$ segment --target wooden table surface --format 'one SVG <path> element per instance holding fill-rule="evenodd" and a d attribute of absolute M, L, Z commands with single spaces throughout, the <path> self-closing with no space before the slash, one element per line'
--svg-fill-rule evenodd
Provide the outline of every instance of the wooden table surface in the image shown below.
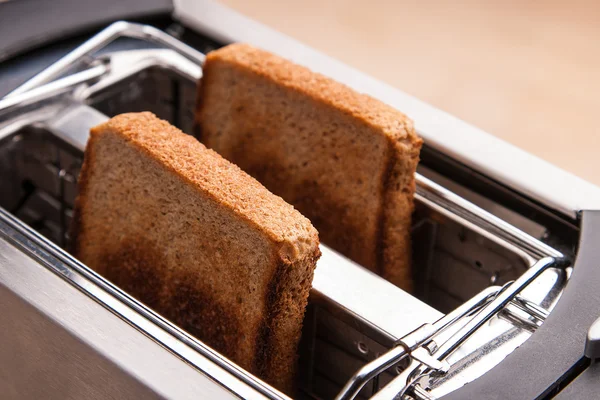
<path fill-rule="evenodd" d="M 220 0 L 225 4 L 250 17 L 272 27 L 425 101 L 594 183 L 600 185 L 600 126 L 597 121 L 600 114 L 600 0 L 547 1 L 489 0 L 454 1 L 356 0 Z"/>

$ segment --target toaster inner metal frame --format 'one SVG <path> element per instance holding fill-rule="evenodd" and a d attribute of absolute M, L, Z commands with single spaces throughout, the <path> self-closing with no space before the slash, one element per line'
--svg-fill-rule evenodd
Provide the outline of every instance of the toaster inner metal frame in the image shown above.
<path fill-rule="evenodd" d="M 444 317 L 423 307 L 409 296 L 402 297 L 408 308 L 414 308 L 424 324 L 410 333 L 381 325 L 362 316 L 351 308 L 340 314 L 340 304 L 322 289 L 311 292 L 311 307 L 320 307 L 354 326 L 363 339 L 356 341 L 359 353 L 364 353 L 365 332 L 384 347 L 363 358 L 362 366 L 338 395 L 339 399 L 374 395 L 378 398 L 394 397 L 405 392 L 414 398 L 424 398 L 424 390 L 439 384 L 451 369 L 451 356 L 472 337 L 482 333 L 477 329 L 494 318 L 501 318 L 519 328 L 532 331 L 541 324 L 557 300 L 566 278 L 561 275 L 567 266 L 562 253 L 458 196 L 420 174 L 416 174 L 417 188 L 415 197 L 418 204 L 435 213 L 436 218 L 445 218 L 489 243 L 514 255 L 525 266 L 518 276 L 514 271 L 500 279 L 495 275 L 486 276 L 482 292 L 461 294 L 456 302 L 464 302 Z M 152 110 L 151 106 L 161 99 L 147 99 L 129 111 L 149 110 L 174 122 L 186 132 L 193 132 L 193 104 L 180 99 L 195 99 L 195 81 L 200 78 L 204 55 L 155 28 L 123 22 L 118 22 L 110 26 L 0 101 L 0 142 L 10 140 L 13 147 L 26 143 L 29 137 L 44 137 L 50 131 L 53 139 L 65 144 L 54 160 L 33 160 L 38 164 L 51 166 L 44 173 L 58 177 L 58 184 L 44 189 L 63 199 L 73 199 L 76 193 L 76 179 L 89 128 L 121 109 L 115 105 L 115 85 L 120 84 L 116 102 L 127 103 L 143 85 L 138 84 L 140 79 L 153 79 L 153 72 L 174 74 L 184 84 L 161 88 L 172 92 L 171 101 L 179 103 L 168 107 L 172 115 L 160 115 L 161 110 Z M 224 366 L 229 371 L 271 398 L 283 398 L 281 394 L 237 367 L 124 293 L 1 208 L 0 219 L 17 231 L 26 234 L 29 240 L 51 251 L 64 265 L 57 273 L 72 270 L 101 285 L 103 289 L 157 325 L 178 337 L 195 350 Z M 68 240 L 67 229 L 71 203 L 60 200 L 58 216 L 41 229 L 35 215 L 20 214 L 20 218 L 64 247 Z M 113 53 L 97 57 L 91 56 L 119 37 L 131 37 L 150 41 L 168 48 Z M 25 189 L 25 196 L 14 203 L 13 214 L 19 215 L 19 209 L 34 199 L 36 193 Z M 548 284 L 538 285 L 533 302 L 531 283 L 537 278 L 552 271 Z M 326 254 L 341 263 L 343 259 L 324 247 Z M 369 390 L 361 389 L 373 377 L 379 377 Z M 423 229 L 427 219 L 418 220 L 413 229 Z M 129 90 L 123 91 L 122 83 L 132 80 Z M 499 333 L 506 336 L 516 333 L 512 328 Z M 390 367 L 399 372 L 397 377 L 389 373 Z M 29 157 L 40 157 L 34 151 L 29 151 Z M 436 273 L 425 268 L 425 275 Z M 31 150 L 37 145 L 25 144 Z M 312 353 L 309 363 L 315 361 Z"/>

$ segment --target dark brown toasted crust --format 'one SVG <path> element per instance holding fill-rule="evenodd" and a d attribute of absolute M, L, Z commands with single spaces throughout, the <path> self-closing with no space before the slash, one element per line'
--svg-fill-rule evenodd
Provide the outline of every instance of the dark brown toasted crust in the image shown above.
<path fill-rule="evenodd" d="M 196 116 L 199 137 L 204 143 L 241 167 L 271 190 L 298 208 L 319 230 L 321 240 L 366 267 L 382 275 L 400 287 L 410 290 L 410 217 L 413 209 L 414 175 L 422 142 L 416 134 L 411 121 L 398 111 L 368 96 L 357 93 L 343 85 L 271 54 L 243 44 L 235 44 L 210 53 L 207 57 L 198 91 L 198 109 Z M 305 155 L 307 148 L 318 151 L 320 144 L 326 145 L 333 133 L 339 141 L 339 152 L 323 150 L 324 158 L 315 159 Z M 327 181 L 326 176 L 335 171 L 334 158 L 339 158 L 343 169 L 352 173 Z M 369 142 L 363 146 L 368 155 L 362 159 L 353 138 Z M 305 134 L 309 128 L 312 139 L 301 142 L 298 138 Z M 364 205 L 346 199 L 363 195 Z M 309 169 L 315 164 L 330 165 L 315 172 Z M 282 138 L 292 138 L 283 145 L 276 142 Z M 259 104 L 264 101 L 268 105 L 264 111 Z M 306 120 L 320 121 L 311 126 Z M 369 157 L 370 165 L 361 163 Z M 378 145 L 386 148 L 378 153 Z M 358 184 L 352 181 L 358 177 Z M 331 124 L 331 128 L 322 125 Z"/>
<path fill-rule="evenodd" d="M 406 175 L 407 170 L 415 169 L 419 160 L 420 144 L 413 147 L 407 152 L 397 150 L 398 143 L 390 142 L 390 156 L 387 169 L 382 200 L 382 214 L 379 259 L 380 266 L 391 266 L 391 268 L 382 268 L 380 273 L 384 278 L 408 291 L 412 291 L 413 285 L 411 262 L 411 219 L 414 208 L 414 200 L 415 182 L 412 174 Z"/>
<path fill-rule="evenodd" d="M 170 320 L 242 366 L 282 390 L 290 390 L 291 373 L 314 268 L 319 254 L 317 233 L 306 219 L 241 171 L 193 139 L 148 113 L 117 116 L 107 124 L 94 128 L 88 144 L 79 182 L 80 190 L 75 206 L 72 230 L 74 255 L 111 281 Z M 252 323 L 244 309 L 251 305 L 244 297 L 222 299 L 206 287 L 206 267 L 201 274 L 195 269 L 193 256 L 174 262 L 166 249 L 177 249 L 161 231 L 151 231 L 155 220 L 161 218 L 154 204 L 120 204 L 126 208 L 145 207 L 151 212 L 137 227 L 114 218 L 104 224 L 105 215 L 85 215 L 85 209 L 100 201 L 90 196 L 92 185 L 98 185 L 103 175 L 97 157 L 107 157 L 107 150 L 101 150 L 99 139 L 105 135 L 123 140 L 122 145 L 152 165 L 151 171 L 162 171 L 183 187 L 199 190 L 195 196 L 211 199 L 218 214 L 227 214 L 270 244 L 264 256 L 272 267 L 265 268 L 272 275 L 265 286 L 257 282 L 255 295 L 263 298 L 264 309 L 257 323 L 259 335 L 250 343 L 246 337 L 255 334 L 247 326 Z M 220 177 L 238 182 L 199 181 L 194 168 L 189 170 L 185 160 L 197 152 L 203 153 L 204 176 L 210 178 L 216 169 Z M 236 204 L 238 193 L 221 193 L 222 185 L 230 185 L 233 191 L 247 190 L 239 199 L 250 201 L 260 194 L 263 206 Z M 157 129 L 172 136 L 159 145 L 152 141 L 154 136 L 137 130 Z M 105 232 L 99 236 L 85 224 L 93 219 L 98 219 Z M 171 154 L 175 163 L 163 160 L 159 154 Z M 190 226 L 185 233 L 194 237 L 195 228 Z M 235 252 L 235 249 L 215 247 L 217 251 Z M 222 270 L 228 266 L 215 264 L 215 269 Z M 297 298 L 290 300 L 290 291 L 297 293 Z M 128 176 L 122 176 L 123 185 L 127 186 Z M 282 310 L 286 313 L 284 322 L 279 317 Z M 186 269 L 172 267 L 180 264 L 186 265 Z M 115 243 L 114 236 L 124 237 Z M 172 141 L 184 143 L 182 148 Z M 198 236 L 198 243 L 207 239 Z M 161 181 L 168 186 L 173 182 Z M 138 169 L 140 175 L 147 171 Z M 128 133 L 126 128 L 137 132 Z M 101 240 L 108 238 L 106 245 Z"/>
<path fill-rule="evenodd" d="M 267 293 L 267 316 L 266 321 L 261 330 L 258 348 L 258 356 L 255 362 L 255 370 L 259 376 L 289 394 L 293 393 L 293 381 L 296 371 L 296 351 L 292 352 L 286 341 L 299 342 L 301 334 L 301 326 L 296 325 L 290 326 L 289 322 L 303 316 L 308 303 L 308 299 L 314 270 L 311 266 L 317 262 L 322 254 L 318 248 L 311 256 L 294 263 L 280 261 L 270 281 Z M 298 286 L 296 277 L 289 271 L 297 271 L 296 275 L 304 278 Z M 292 293 L 292 299 L 286 298 L 285 293 Z M 295 308 L 288 307 L 290 302 L 296 304 Z M 292 363 L 284 361 L 291 358 L 295 361 Z M 281 331 L 286 331 L 283 335 Z"/>
<path fill-rule="evenodd" d="M 381 177 L 381 187 L 380 196 L 381 204 L 377 221 L 377 240 L 376 245 L 377 269 L 376 273 L 382 276 L 386 273 L 385 265 L 384 254 L 386 248 L 385 244 L 386 230 L 386 197 L 392 176 L 392 172 L 394 167 L 395 157 L 393 152 L 389 151 L 387 157 L 384 172 Z M 405 286 L 405 290 L 409 288 Z"/>

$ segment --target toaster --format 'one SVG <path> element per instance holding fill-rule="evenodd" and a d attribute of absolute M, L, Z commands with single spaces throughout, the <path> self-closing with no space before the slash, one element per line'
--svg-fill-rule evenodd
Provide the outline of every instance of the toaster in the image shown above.
<path fill-rule="evenodd" d="M 415 209 L 412 226 L 414 291 L 410 295 L 322 244 L 304 323 L 300 346 L 295 399 L 501 399 L 596 398 L 600 387 L 600 370 L 594 360 L 600 357 L 600 269 L 595 265 L 600 252 L 600 189 L 488 134 L 211 0 L 46 1 L 20 0 L 0 4 L 0 313 L 0 392 L 3 398 L 59 399 L 102 398 L 204 398 L 285 399 L 289 398 L 165 319 L 75 259 L 66 251 L 79 172 L 90 128 L 122 112 L 150 111 L 193 135 L 196 91 L 206 53 L 232 42 L 246 42 L 271 51 L 387 103 L 410 116 L 424 143 L 416 179 Z"/>

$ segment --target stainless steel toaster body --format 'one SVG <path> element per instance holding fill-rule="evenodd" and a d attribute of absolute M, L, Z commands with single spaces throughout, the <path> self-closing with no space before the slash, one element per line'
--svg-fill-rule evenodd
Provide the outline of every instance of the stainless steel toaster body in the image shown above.
<path fill-rule="evenodd" d="M 280 54 L 391 104 L 411 116 L 426 143 L 417 176 L 416 208 L 412 230 L 415 295 L 407 294 L 323 245 L 305 320 L 299 358 L 298 398 L 437 398 L 453 393 L 506 364 L 502 361 L 542 330 L 570 284 L 581 235 L 580 209 L 597 208 L 600 190 L 459 121 L 212 2 L 177 1 L 167 33 L 149 25 L 118 22 L 102 30 L 0 100 L 0 305 L 5 321 L 0 329 L 0 389 L 11 398 L 109 398 L 226 398 L 287 398 L 161 317 L 83 265 L 65 251 L 82 156 L 90 127 L 122 112 L 151 111 L 192 135 L 197 80 L 201 78 L 204 52 L 232 41 L 246 41 Z"/>

